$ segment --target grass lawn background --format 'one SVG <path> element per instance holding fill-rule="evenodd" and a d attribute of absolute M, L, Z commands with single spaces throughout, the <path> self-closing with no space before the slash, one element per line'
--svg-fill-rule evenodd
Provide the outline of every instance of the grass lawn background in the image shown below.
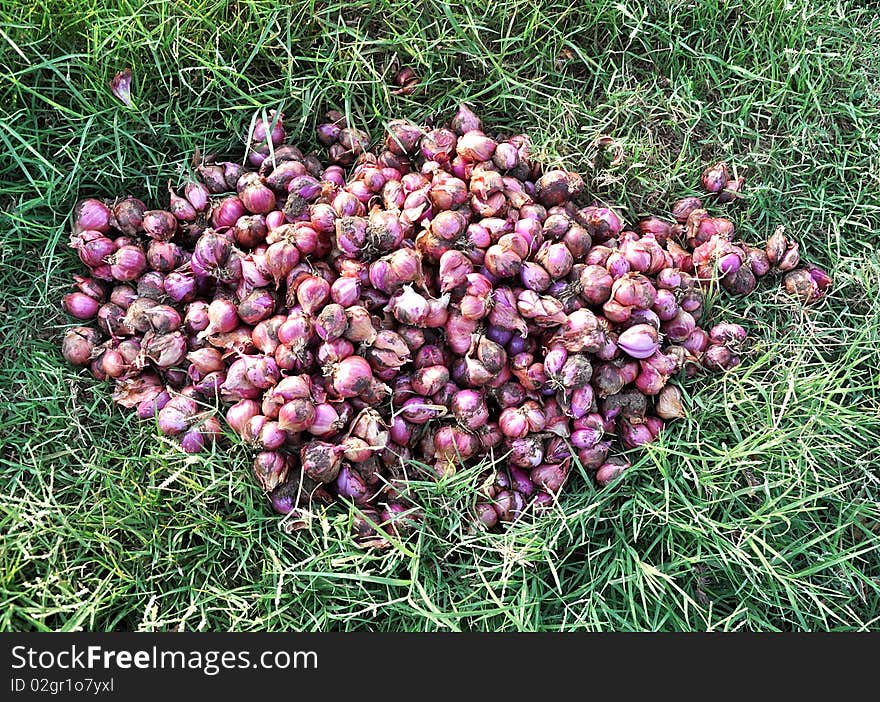
<path fill-rule="evenodd" d="M 485 9 L 470 3 L 377 1 L 289 2 L 50 0 L 40 3 L 0 0 L 0 466 L 0 630 L 354 630 L 813 630 L 880 629 L 880 264 L 877 257 L 880 199 L 880 21 L 870 3 L 743 0 L 692 2 L 493 2 Z M 804 257 L 834 271 L 835 289 L 821 304 L 804 310 L 769 281 L 747 299 L 715 298 L 711 316 L 744 323 L 755 341 L 739 372 L 686 384 L 690 413 L 647 450 L 633 452 L 634 468 L 601 492 L 575 471 L 557 513 L 492 536 L 467 531 L 471 475 L 415 487 L 426 517 L 422 530 L 390 551 L 362 552 L 348 538 L 349 513 L 335 507 L 308 532 L 283 533 L 250 475 L 247 450 L 236 446 L 208 457 L 188 458 L 109 400 L 109 387 L 64 364 L 57 346 L 69 321 L 58 304 L 80 262 L 67 246 L 70 211 L 78 198 L 131 192 L 154 206 L 167 206 L 166 182 L 184 183 L 192 152 L 234 149 L 255 108 L 282 106 L 293 143 L 312 147 L 315 124 L 327 108 L 341 109 L 376 138 L 389 118 L 447 118 L 461 99 L 475 105 L 488 127 L 530 133 L 541 160 L 582 172 L 592 196 L 624 206 L 628 219 L 666 210 L 676 198 L 695 193 L 702 166 L 723 157 L 746 173 L 747 198 L 729 211 L 746 241 L 761 241 L 781 223 L 801 242 Z M 133 67 L 135 110 L 124 109 L 109 92 L 108 81 L 125 65 Z M 411 97 L 391 95 L 394 61 L 413 67 L 423 81 Z M 598 134 L 610 134 L 622 142 L 626 160 L 613 168 L 591 146 Z"/>

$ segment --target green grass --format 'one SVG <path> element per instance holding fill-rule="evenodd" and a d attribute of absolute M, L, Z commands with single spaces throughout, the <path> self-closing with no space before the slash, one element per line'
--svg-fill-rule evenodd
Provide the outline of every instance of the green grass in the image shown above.
<path fill-rule="evenodd" d="M 73 630 L 853 630 L 880 629 L 880 181 L 880 21 L 869 3 L 765 0 L 641 3 L 504 0 L 484 11 L 466 3 L 374 1 L 304 3 L 53 0 L 37 4 L 0 0 L 0 340 L 0 494 L 0 630 Z M 745 239 L 757 242 L 782 223 L 801 243 L 804 256 L 833 270 L 836 288 L 820 305 L 803 310 L 770 282 L 746 299 L 716 298 L 712 316 L 746 323 L 755 341 L 739 373 L 687 383 L 690 412 L 654 446 L 633 454 L 634 468 L 612 486 L 598 492 L 584 475 L 575 474 L 557 513 L 495 535 L 469 532 L 465 515 L 473 476 L 412 486 L 426 517 L 421 531 L 387 552 L 362 552 L 351 543 L 345 509 L 316 517 L 312 530 L 285 534 L 248 474 L 248 456 L 238 447 L 199 459 L 188 458 L 108 400 L 108 388 L 63 363 L 57 342 L 68 324 L 58 302 L 79 262 L 66 244 L 70 211 L 77 198 L 129 191 L 161 205 L 167 180 L 183 183 L 193 151 L 234 150 L 254 108 L 282 106 L 295 143 L 313 146 L 313 126 L 327 107 L 341 109 L 376 136 L 387 119 L 447 117 L 461 99 L 475 103 L 488 126 L 530 133 L 543 160 L 582 172 L 594 197 L 623 205 L 629 217 L 666 209 L 675 198 L 694 193 L 702 164 L 725 157 L 748 175 L 747 198 L 730 212 Z M 127 64 L 133 68 L 135 110 L 123 109 L 106 88 L 111 77 Z M 411 97 L 392 95 L 393 62 L 414 66 L 423 82 Z M 611 134 L 622 143 L 626 161 L 612 168 L 591 145 L 598 134 Z"/>

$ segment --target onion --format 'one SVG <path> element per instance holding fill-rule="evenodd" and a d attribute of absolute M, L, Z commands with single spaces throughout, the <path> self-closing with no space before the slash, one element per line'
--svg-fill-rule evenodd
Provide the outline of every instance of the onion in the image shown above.
<path fill-rule="evenodd" d="M 652 355 L 658 349 L 658 336 L 657 331 L 653 326 L 645 324 L 637 324 L 627 329 L 619 335 L 617 343 L 622 350 L 634 358 L 646 358 Z"/>
<path fill-rule="evenodd" d="M 265 451 L 258 454 L 254 460 L 253 467 L 254 474 L 260 484 L 267 492 L 275 489 L 284 483 L 290 469 L 290 463 L 287 457 L 282 453 L 275 451 Z"/>
<path fill-rule="evenodd" d="M 725 188 L 730 180 L 728 168 L 726 162 L 719 162 L 707 167 L 703 172 L 701 179 L 702 184 L 707 191 L 711 193 L 718 193 Z"/>
<path fill-rule="evenodd" d="M 622 474 L 630 465 L 629 461 L 622 459 L 616 459 L 603 463 L 598 469 L 596 475 L 597 483 L 602 486 L 607 485 Z"/>
<path fill-rule="evenodd" d="M 351 356 L 341 360 L 334 368 L 331 375 L 332 388 L 342 397 L 355 397 L 368 387 L 373 378 L 372 370 L 367 360 L 359 356 Z"/>

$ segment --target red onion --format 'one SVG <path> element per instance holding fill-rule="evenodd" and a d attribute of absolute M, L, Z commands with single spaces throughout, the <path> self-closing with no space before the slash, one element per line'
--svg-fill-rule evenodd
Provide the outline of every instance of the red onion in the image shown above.
<path fill-rule="evenodd" d="M 811 300 L 812 302 L 822 296 L 829 289 L 833 282 L 832 277 L 825 271 L 814 265 L 807 265 L 806 269 L 816 286 L 818 294 L 815 294 Z"/>
<path fill-rule="evenodd" d="M 454 152 L 457 141 L 456 135 L 451 131 L 444 128 L 432 130 L 425 134 L 421 139 L 419 143 L 420 152 L 425 159 L 436 161 L 439 163 L 446 163 L 451 159 Z"/>
<path fill-rule="evenodd" d="M 671 213 L 678 223 L 683 224 L 687 221 L 690 214 L 695 210 L 702 209 L 703 205 L 702 201 L 696 197 L 688 197 L 677 201 L 671 208 Z"/>
<path fill-rule="evenodd" d="M 356 304 L 360 296 L 361 283 L 357 278 L 345 277 L 340 277 L 331 285 L 330 296 L 334 303 L 338 304 L 345 308 Z"/>
<path fill-rule="evenodd" d="M 341 360 L 333 369 L 331 375 L 331 383 L 334 391 L 344 398 L 356 396 L 365 390 L 373 379 L 372 369 L 366 359 L 359 356 L 351 356 Z"/>
<path fill-rule="evenodd" d="M 311 424 L 306 428 L 312 435 L 320 438 L 332 436 L 340 431 L 344 427 L 340 420 L 340 416 L 332 404 L 324 403 L 314 405 L 314 416 Z"/>
<path fill-rule="evenodd" d="M 474 508 L 477 523 L 487 529 L 493 528 L 498 522 L 498 514 L 495 509 L 491 504 L 484 502 L 477 502 Z"/>
<path fill-rule="evenodd" d="M 290 469 L 290 463 L 287 457 L 282 453 L 275 451 L 263 451 L 255 457 L 253 465 L 253 471 L 258 481 L 265 491 L 271 491 L 284 483 Z"/>
<path fill-rule="evenodd" d="M 586 229 L 594 241 L 601 242 L 617 236 L 623 230 L 623 223 L 619 216 L 611 209 L 597 205 L 593 205 L 579 210 L 577 215 L 580 222 Z"/>
<path fill-rule="evenodd" d="M 647 423 L 636 423 L 625 417 L 619 418 L 619 429 L 621 441 L 625 447 L 630 449 L 652 442 L 655 437 L 651 431 Z"/>
<path fill-rule="evenodd" d="M 567 317 L 564 311 L 562 303 L 550 296 L 541 296 L 530 290 L 525 290 L 518 294 L 517 303 L 517 310 L 524 318 L 533 320 L 538 325 L 544 327 L 558 326 L 566 321 Z"/>
<path fill-rule="evenodd" d="M 529 261 L 525 261 L 522 265 L 520 272 L 520 277 L 523 285 L 528 289 L 539 293 L 545 291 L 550 286 L 552 279 L 550 275 L 540 264 Z"/>
<path fill-rule="evenodd" d="M 259 389 L 265 390 L 276 384 L 280 378 L 279 370 L 273 358 L 267 356 L 259 355 L 252 356 L 242 355 L 239 360 L 243 362 L 245 366 L 245 376 L 249 382 Z"/>
<path fill-rule="evenodd" d="M 74 220 L 74 229 L 77 231 L 92 230 L 104 233 L 108 232 L 112 225 L 112 215 L 110 209 L 102 202 L 96 199 L 89 198 L 81 201 L 77 204 L 73 212 Z"/>
<path fill-rule="evenodd" d="M 300 253 L 296 246 L 286 240 L 281 240 L 271 244 L 266 250 L 265 257 L 265 265 L 268 272 L 276 284 L 276 289 L 280 284 L 281 280 L 285 279 L 294 269 L 300 261 Z"/>
<path fill-rule="evenodd" d="M 610 274 L 602 267 L 597 265 L 587 265 L 580 271 L 579 280 L 583 296 L 591 305 L 599 305 L 603 304 L 609 300 L 614 280 Z"/>
<path fill-rule="evenodd" d="M 169 436 L 179 434 L 185 431 L 194 419 L 198 409 L 196 402 L 190 398 L 180 395 L 175 395 L 157 412 L 157 419 L 159 428 L 162 433 Z"/>
<path fill-rule="evenodd" d="M 473 163 L 486 161 L 492 158 L 496 148 L 496 142 L 484 134 L 478 129 L 474 129 L 466 132 L 460 136 L 456 145 L 456 150 L 459 156 L 467 162 Z"/>
<path fill-rule="evenodd" d="M 660 288 L 657 291 L 655 302 L 652 309 L 661 321 L 668 321 L 674 318 L 677 314 L 679 310 L 677 301 L 675 295 L 669 290 Z"/>
<path fill-rule="evenodd" d="M 727 370 L 731 363 L 733 356 L 731 352 L 726 346 L 718 345 L 713 345 L 708 347 L 702 358 L 702 365 L 708 369 L 719 371 Z"/>
<path fill-rule="evenodd" d="M 171 186 L 171 182 L 169 180 L 168 187 L 170 198 L 169 212 L 178 220 L 184 222 L 191 222 L 195 220 L 198 214 L 196 209 L 189 200 L 176 194 Z"/>
<path fill-rule="evenodd" d="M 385 142 L 386 148 L 394 154 L 401 156 L 411 155 L 418 147 L 419 141 L 424 133 L 422 129 L 408 121 L 404 120 L 391 120 L 386 128 L 388 133 Z"/>
<path fill-rule="evenodd" d="M 160 334 L 149 332 L 144 336 L 142 344 L 142 352 L 144 357 L 150 360 L 158 367 L 164 369 L 171 368 L 183 362 L 187 350 L 186 339 L 180 332 L 175 332 Z"/>
<path fill-rule="evenodd" d="M 464 427 L 470 429 L 478 429 L 484 426 L 489 418 L 489 410 L 481 393 L 468 389 L 457 391 L 450 402 L 450 408 L 457 421 Z"/>
<path fill-rule="evenodd" d="M 657 292 L 655 287 L 651 284 L 650 280 L 641 273 L 628 273 L 614 281 L 611 291 L 614 300 L 621 305 L 634 307 L 647 310 L 655 304 Z"/>
<path fill-rule="evenodd" d="M 104 264 L 105 259 L 112 255 L 116 251 L 117 247 L 114 241 L 95 232 L 95 236 L 91 236 L 87 239 L 83 238 L 79 238 L 72 246 L 78 250 L 78 254 L 81 261 L 92 269 L 92 275 L 96 275 L 96 269 Z M 84 234 L 90 234 L 90 232 L 84 232 Z"/>
<path fill-rule="evenodd" d="M 365 308 L 361 306 L 352 306 L 345 310 L 346 318 L 346 328 L 343 334 L 346 339 L 355 342 L 363 342 L 372 343 L 376 336 L 376 330 L 373 324 L 369 311 Z"/>
<path fill-rule="evenodd" d="M 146 205 L 139 199 L 130 196 L 121 200 L 114 206 L 111 221 L 114 226 L 125 234 L 131 236 L 135 236 L 140 233 L 143 229 L 144 218 L 146 210 Z M 103 216 L 97 219 L 100 226 L 103 222 Z M 95 227 L 85 227 L 88 229 L 95 229 Z"/>
<path fill-rule="evenodd" d="M 171 271 L 180 266 L 183 261 L 183 250 L 174 243 L 155 239 L 151 241 L 146 253 L 147 262 L 152 269 L 156 271 L 167 272 Z"/>
<path fill-rule="evenodd" d="M 241 300 L 236 309 L 239 318 L 247 324 L 252 325 L 257 323 L 271 316 L 275 310 L 276 302 L 270 293 L 264 289 L 256 289 Z"/>
<path fill-rule="evenodd" d="M 458 135 L 463 135 L 469 132 L 482 130 L 482 124 L 480 119 L 466 104 L 462 103 L 458 107 L 457 111 L 450 121 L 450 126 Z"/>
<path fill-rule="evenodd" d="M 74 366 L 87 366 L 95 353 L 95 348 L 100 342 L 100 334 L 94 329 L 87 327 L 74 327 L 65 333 L 62 343 L 62 353 L 65 359 Z"/>
<path fill-rule="evenodd" d="M 420 395 L 429 396 L 433 395 L 438 392 L 449 380 L 449 371 L 445 366 L 439 365 L 422 367 L 413 373 L 411 382 L 413 390 Z"/>
<path fill-rule="evenodd" d="M 682 342 L 686 340 L 695 329 L 696 323 L 693 316 L 681 308 L 672 319 L 663 323 L 661 327 L 663 332 L 670 341 L 677 342 Z"/>
<path fill-rule="evenodd" d="M 438 461 L 446 461 L 451 464 L 465 461 L 474 455 L 480 449 L 480 443 L 478 438 L 470 432 L 458 427 L 448 425 L 439 428 L 433 438 L 435 454 Z"/>
<path fill-rule="evenodd" d="M 113 254 L 106 259 L 110 266 L 110 272 L 114 279 L 119 281 L 126 282 L 135 280 L 147 269 L 147 262 L 145 254 L 138 246 L 126 245 L 121 247 Z"/>
<path fill-rule="evenodd" d="M 232 301 L 221 298 L 217 298 L 208 305 L 207 314 L 209 321 L 209 325 L 205 331 L 209 334 L 230 332 L 238 326 L 239 322 L 237 307 Z"/>
<path fill-rule="evenodd" d="M 657 331 L 653 326 L 645 324 L 639 324 L 628 328 L 618 336 L 618 346 L 626 353 L 634 358 L 646 358 L 652 355 L 658 349 L 658 335 Z"/>
<path fill-rule="evenodd" d="M 135 290 L 129 286 L 125 285 L 118 285 L 112 289 L 110 296 L 110 301 L 125 310 L 127 310 L 130 305 L 138 296 Z"/>
<path fill-rule="evenodd" d="M 143 213 L 142 220 L 142 228 L 145 234 L 155 240 L 164 241 L 170 240 L 174 236 L 178 229 L 178 219 L 173 212 L 161 210 L 150 210 Z M 188 205 L 189 212 L 191 215 L 191 219 L 195 219 L 195 212 L 190 204 L 181 198 L 175 197 L 177 200 Z"/>
<path fill-rule="evenodd" d="M 248 213 L 244 203 L 235 195 L 230 195 L 221 200 L 212 210 L 211 215 L 211 222 L 215 228 L 220 228 L 233 227 L 240 218 Z"/>
<path fill-rule="evenodd" d="M 307 430 L 311 427 L 315 420 L 316 416 L 316 411 L 315 404 L 306 398 L 295 398 L 286 403 L 280 408 L 278 416 L 278 425 L 280 429 L 292 432 L 299 432 Z"/>
<path fill-rule="evenodd" d="M 796 269 L 786 272 L 783 281 L 783 286 L 787 293 L 798 299 L 804 304 L 808 304 L 815 301 L 821 297 L 821 292 L 816 282 L 807 270 L 803 269 Z"/>
<path fill-rule="evenodd" d="M 747 334 L 744 328 L 740 324 L 726 323 L 720 323 L 713 326 L 709 332 L 709 341 L 713 344 L 742 344 L 747 339 Z"/>
<path fill-rule="evenodd" d="M 92 297 L 80 292 L 73 292 L 65 295 L 62 299 L 62 306 L 65 311 L 72 316 L 78 319 L 85 320 L 93 318 L 97 313 L 100 306 L 100 302 Z"/>
<path fill-rule="evenodd" d="M 331 366 L 350 356 L 354 354 L 354 346 L 347 339 L 338 338 L 333 340 L 324 342 L 319 345 L 315 353 L 315 360 L 323 367 Z"/>
<path fill-rule="evenodd" d="M 745 246 L 746 256 L 746 261 L 755 277 L 762 277 L 770 272 L 771 266 L 769 259 L 765 250 L 760 248 Z"/>
<path fill-rule="evenodd" d="M 568 461 L 558 464 L 544 463 L 532 469 L 529 475 L 531 482 L 549 493 L 558 493 L 568 478 Z"/>
<path fill-rule="evenodd" d="M 520 516 L 525 508 L 525 501 L 522 495 L 517 491 L 503 490 L 496 495 L 493 507 L 498 515 L 499 522 L 511 522 Z"/>
<path fill-rule="evenodd" d="M 311 441 L 302 446 L 300 452 L 302 468 L 306 475 L 316 481 L 326 483 L 332 482 L 337 478 L 341 465 L 341 448 L 325 442 Z"/>
<path fill-rule="evenodd" d="M 262 142 L 268 139 L 276 146 L 282 145 L 286 135 L 282 123 L 283 113 L 279 113 L 274 110 L 270 110 L 267 119 L 257 118 L 251 136 L 254 142 Z"/>
<path fill-rule="evenodd" d="M 713 237 L 718 237 L 722 239 L 729 239 L 733 233 L 733 223 L 724 218 L 706 217 L 701 218 L 697 216 L 700 211 L 695 211 L 689 219 L 689 232 L 695 228 L 691 226 L 691 221 L 698 221 L 694 235 L 688 238 L 696 245 L 707 242 Z"/>
<path fill-rule="evenodd" d="M 724 189 L 730 180 L 728 168 L 726 162 L 719 162 L 709 166 L 704 170 L 701 180 L 705 189 L 711 193 L 718 193 Z"/>
<path fill-rule="evenodd" d="M 530 429 L 528 420 L 524 413 L 519 410 L 519 408 L 509 407 L 502 410 L 499 420 L 499 427 L 503 434 L 510 438 L 525 438 L 529 433 Z"/>
<path fill-rule="evenodd" d="M 210 193 L 216 194 L 224 192 L 229 188 L 226 182 L 223 167 L 217 164 L 209 165 L 202 164 L 197 167 L 198 176 Z"/>
<path fill-rule="evenodd" d="M 96 279 L 78 275 L 74 275 L 74 284 L 78 291 L 100 302 L 104 302 L 106 298 L 106 291 L 104 283 Z"/>
<path fill-rule="evenodd" d="M 465 284 L 467 279 L 468 274 L 473 272 L 473 265 L 469 259 L 462 253 L 456 250 L 449 250 L 441 256 L 439 264 L 439 279 L 441 292 L 448 292 L 461 285 Z"/>
<path fill-rule="evenodd" d="M 202 300 L 189 303 L 186 307 L 184 322 L 187 329 L 192 332 L 201 332 L 208 328 L 210 324 L 210 313 L 209 315 L 210 306 Z"/>
<path fill-rule="evenodd" d="M 754 291 L 757 285 L 757 280 L 750 267 L 744 266 L 740 266 L 735 271 L 724 276 L 721 281 L 723 287 L 732 294 L 737 295 L 746 295 Z"/>
<path fill-rule="evenodd" d="M 566 201 L 574 198 L 583 190 L 584 182 L 578 174 L 560 170 L 553 170 L 545 173 L 535 184 L 537 199 L 545 206 L 559 205 Z"/>
<path fill-rule="evenodd" d="M 688 351 L 694 354 L 702 353 L 708 345 L 709 341 L 708 334 L 702 329 L 698 327 L 682 342 L 682 346 Z"/>
<path fill-rule="evenodd" d="M 415 369 L 421 369 L 431 366 L 442 365 L 446 365 L 446 357 L 442 349 L 438 346 L 431 344 L 422 344 L 418 349 L 414 357 L 413 362 Z M 401 334 L 401 337 L 407 345 L 412 350 L 411 344 L 407 343 L 406 339 Z"/>
<path fill-rule="evenodd" d="M 570 251 L 564 244 L 560 243 L 554 244 L 549 242 L 545 242 L 535 255 L 535 260 L 542 265 L 552 278 L 561 278 L 567 275 L 573 264 L 573 258 Z"/>
<path fill-rule="evenodd" d="M 128 315 L 136 303 L 131 304 L 128 311 L 111 302 L 102 305 L 98 308 L 97 315 L 98 325 L 101 330 L 110 336 L 116 338 L 131 335 L 133 328 L 128 322 Z M 141 318 L 142 328 L 138 331 L 147 331 L 149 328 L 149 322 L 144 314 Z M 148 305 L 151 306 L 157 304 L 151 300 L 140 298 L 144 300 L 141 309 L 146 309 Z"/>
<path fill-rule="evenodd" d="M 676 386 L 670 385 L 666 385 L 660 392 L 657 398 L 655 409 L 659 417 L 669 420 L 685 417 L 685 413 L 683 408 L 681 391 Z"/>
<path fill-rule="evenodd" d="M 357 502 L 361 502 L 368 496 L 368 488 L 362 477 L 357 472 L 347 465 L 343 464 L 338 473 L 335 484 L 337 493 L 340 497 L 351 499 Z"/>
<path fill-rule="evenodd" d="M 148 298 L 157 302 L 163 300 L 165 296 L 164 284 L 165 280 L 164 274 L 156 271 L 147 271 L 137 280 L 137 293 L 142 298 Z"/>
<path fill-rule="evenodd" d="M 395 318 L 403 324 L 415 326 L 424 326 L 429 312 L 428 300 L 414 291 L 413 287 L 409 285 L 404 285 L 401 292 L 392 297 L 390 304 L 391 311 Z"/>
<path fill-rule="evenodd" d="M 167 305 L 157 304 L 144 311 L 144 314 L 152 330 L 159 333 L 164 333 L 177 330 L 181 325 L 181 318 L 178 312 L 172 307 Z"/>
<path fill-rule="evenodd" d="M 443 406 L 434 404 L 424 397 L 415 396 L 406 400 L 403 404 L 400 410 L 401 416 L 408 422 L 415 424 L 424 424 L 431 420 L 444 416 L 448 410 Z"/>
<path fill-rule="evenodd" d="M 256 438 L 258 444 L 265 450 L 270 451 L 279 449 L 286 443 L 288 436 L 278 423 L 273 421 L 265 421 L 262 424 L 259 434 Z"/>
<path fill-rule="evenodd" d="M 161 391 L 154 396 L 140 401 L 137 405 L 137 413 L 139 418 L 144 420 L 151 419 L 156 416 L 157 412 L 163 408 L 171 398 L 167 391 Z"/>
<path fill-rule="evenodd" d="M 596 476 L 597 483 L 602 486 L 610 484 L 613 480 L 621 475 L 626 469 L 630 467 L 630 463 L 625 459 L 620 458 L 610 460 L 602 464 L 598 469 Z"/>
<path fill-rule="evenodd" d="M 167 297 L 174 303 L 185 303 L 194 299 L 197 289 L 195 278 L 189 272 L 175 271 L 171 271 L 165 278 L 163 284 L 163 289 Z"/>
<path fill-rule="evenodd" d="M 312 315 L 321 308 L 328 301 L 330 294 L 330 285 L 325 279 L 312 275 L 305 278 L 296 289 L 296 298 L 304 313 L 308 315 Z"/>

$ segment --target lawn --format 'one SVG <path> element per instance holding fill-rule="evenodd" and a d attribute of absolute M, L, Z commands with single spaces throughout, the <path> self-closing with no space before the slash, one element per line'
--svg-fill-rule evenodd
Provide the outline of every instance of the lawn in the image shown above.
<path fill-rule="evenodd" d="M 708 0 L 704 2 L 500 1 L 487 4 L 389 0 L 274 3 L 261 1 L 0 0 L 0 344 L 0 630 L 375 630 L 392 631 L 723 630 L 880 630 L 880 77 L 880 20 L 869 3 L 790 0 Z M 687 382 L 688 415 L 648 448 L 632 452 L 633 468 L 608 488 L 597 490 L 584 474 L 574 474 L 558 510 L 539 519 L 526 519 L 502 534 L 473 533 L 467 524 L 473 474 L 413 486 L 426 518 L 419 532 L 386 551 L 360 551 L 349 538 L 349 511 L 334 507 L 308 531 L 285 534 L 249 473 L 249 454 L 240 446 L 192 459 L 109 401 L 109 388 L 63 362 L 58 341 L 70 322 L 59 302 L 80 262 L 67 246 L 71 209 L 78 198 L 130 192 L 155 205 L 167 205 L 167 180 L 183 183 L 193 152 L 235 150 L 255 108 L 283 108 L 294 143 L 314 147 L 314 126 L 328 107 L 344 111 L 376 138 L 389 118 L 447 118 L 462 99 L 474 104 L 488 126 L 531 134 L 542 161 L 579 171 L 594 197 L 621 205 L 630 221 L 647 212 L 666 212 L 676 198 L 695 193 L 702 165 L 725 158 L 747 176 L 747 197 L 729 211 L 744 239 L 760 242 L 781 223 L 801 242 L 803 256 L 833 271 L 835 288 L 820 304 L 804 309 L 770 280 L 747 298 L 715 297 L 711 316 L 745 324 L 754 340 L 739 372 Z M 133 68 L 135 109 L 125 109 L 108 90 L 109 79 L 125 65 Z M 422 81 L 411 96 L 392 94 L 397 64 L 412 66 Z M 612 167 L 592 145 L 599 134 L 613 135 L 623 146 L 624 161 Z"/>

